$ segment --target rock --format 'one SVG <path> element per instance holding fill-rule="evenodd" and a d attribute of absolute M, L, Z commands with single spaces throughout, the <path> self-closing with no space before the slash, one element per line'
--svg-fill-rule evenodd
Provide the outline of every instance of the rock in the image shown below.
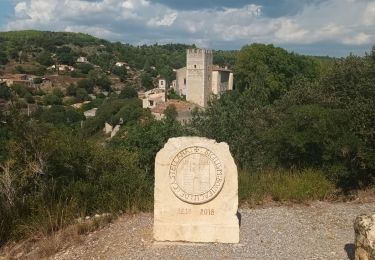
<path fill-rule="evenodd" d="M 364 214 L 359 216 L 354 220 L 355 240 L 355 260 L 375 260 L 375 214 L 369 215 Z"/>
<path fill-rule="evenodd" d="M 110 124 L 109 125 L 106 121 L 105 126 L 103 130 L 104 131 L 106 135 L 108 135 L 112 133 L 113 128 Z"/>
<path fill-rule="evenodd" d="M 237 216 L 238 202 L 238 189 L 237 168 L 226 143 L 217 143 L 216 141 L 198 137 L 180 137 L 169 139 L 166 145 L 156 156 L 155 165 L 154 239 L 158 241 L 218 242 L 223 243 L 239 243 L 239 221 Z"/>
<path fill-rule="evenodd" d="M 116 125 L 113 129 L 111 133 L 110 138 L 112 138 L 118 133 L 120 129 L 120 125 Z"/>

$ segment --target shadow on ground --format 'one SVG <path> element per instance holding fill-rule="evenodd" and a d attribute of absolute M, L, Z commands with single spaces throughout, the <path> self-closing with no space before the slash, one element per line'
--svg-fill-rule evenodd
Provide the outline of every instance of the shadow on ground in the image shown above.
<path fill-rule="evenodd" d="M 355 246 L 352 242 L 351 244 L 346 244 L 344 247 L 345 250 L 349 259 L 352 260 L 356 259 L 355 258 Z"/>
<path fill-rule="evenodd" d="M 239 226 L 241 226 L 241 222 L 242 218 L 241 214 L 238 210 L 236 214 L 239 221 Z"/>

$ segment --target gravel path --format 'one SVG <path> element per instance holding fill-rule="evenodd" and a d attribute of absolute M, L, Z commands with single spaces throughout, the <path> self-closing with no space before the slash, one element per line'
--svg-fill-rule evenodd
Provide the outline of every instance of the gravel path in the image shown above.
<path fill-rule="evenodd" d="M 337 203 L 315 202 L 308 206 L 285 206 L 254 209 L 241 209 L 240 244 L 200 244 L 178 243 L 166 243 L 154 242 L 152 236 L 152 224 L 153 220 L 151 212 L 122 217 L 108 227 L 88 235 L 82 244 L 68 249 L 55 255 L 52 259 L 186 259 L 303 259 L 353 259 L 353 242 L 354 238 L 353 223 L 354 218 L 360 213 L 375 212 L 375 203 Z"/>

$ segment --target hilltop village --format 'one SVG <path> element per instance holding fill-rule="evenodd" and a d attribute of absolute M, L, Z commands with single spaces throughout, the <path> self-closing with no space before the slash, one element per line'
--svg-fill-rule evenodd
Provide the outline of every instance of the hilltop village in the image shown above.
<path fill-rule="evenodd" d="M 219 97 L 223 92 L 233 89 L 233 74 L 225 61 L 220 64 L 213 64 L 214 55 L 212 51 L 195 47 L 179 46 L 178 55 L 179 61 L 185 62 L 176 62 L 174 68 L 169 65 L 162 67 L 152 66 L 147 58 L 143 65 L 134 62 L 148 57 L 144 55 L 140 58 L 130 57 L 135 54 L 130 51 L 113 55 L 116 51 L 106 42 L 95 42 L 97 39 L 86 39 L 86 41 L 95 41 L 89 43 L 87 47 L 83 46 L 78 48 L 72 44 L 67 44 L 58 46 L 34 47 L 29 51 L 21 50 L 14 54 L 14 58 L 9 57 L 3 61 L 4 65 L 0 67 L 0 109 L 5 110 L 16 99 L 22 106 L 25 113 L 30 115 L 38 111 L 57 110 L 76 115 L 65 120 L 74 121 L 80 118 L 88 120 L 97 117 L 98 110 L 105 103 L 118 102 L 114 99 L 133 98 L 138 97 L 142 108 L 149 111 L 158 120 L 164 118 L 164 112 L 169 107 L 175 108 L 177 119 L 182 122 L 190 120 L 193 109 L 205 109 L 213 96 Z M 114 110 L 104 118 L 93 120 L 98 122 L 94 129 L 102 128 L 105 134 L 111 138 L 116 134 L 128 116 Z M 71 37 L 68 33 L 64 37 Z M 10 43 L 15 39 L 11 38 Z"/>
<path fill-rule="evenodd" d="M 166 104 L 178 104 L 178 107 L 181 108 L 180 112 L 187 112 L 182 110 L 187 108 L 190 109 L 189 103 L 196 106 L 203 108 L 207 107 L 208 102 L 213 95 L 219 96 L 224 92 L 233 89 L 233 72 L 227 68 L 229 67 L 222 68 L 217 65 L 213 65 L 213 60 L 212 51 L 204 49 L 187 49 L 186 66 L 182 68 L 173 70 L 176 74 L 176 80 L 175 78 L 167 88 L 168 82 L 163 78 L 158 79 L 158 87 L 140 94 L 143 99 L 143 108 L 151 108 L 156 117 L 160 117 Z M 167 96 L 168 91 L 172 91 L 186 101 L 179 104 L 168 99 Z"/>

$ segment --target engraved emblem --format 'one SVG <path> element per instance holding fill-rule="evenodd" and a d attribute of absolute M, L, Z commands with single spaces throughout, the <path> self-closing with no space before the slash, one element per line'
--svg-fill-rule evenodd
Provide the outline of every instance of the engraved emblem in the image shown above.
<path fill-rule="evenodd" d="M 169 172 L 170 184 L 171 189 L 176 196 L 183 201 L 194 204 L 201 204 L 209 201 L 216 197 L 223 187 L 225 177 L 222 163 L 216 155 L 207 148 L 197 146 L 193 146 L 184 149 L 177 154 L 172 161 Z"/>

